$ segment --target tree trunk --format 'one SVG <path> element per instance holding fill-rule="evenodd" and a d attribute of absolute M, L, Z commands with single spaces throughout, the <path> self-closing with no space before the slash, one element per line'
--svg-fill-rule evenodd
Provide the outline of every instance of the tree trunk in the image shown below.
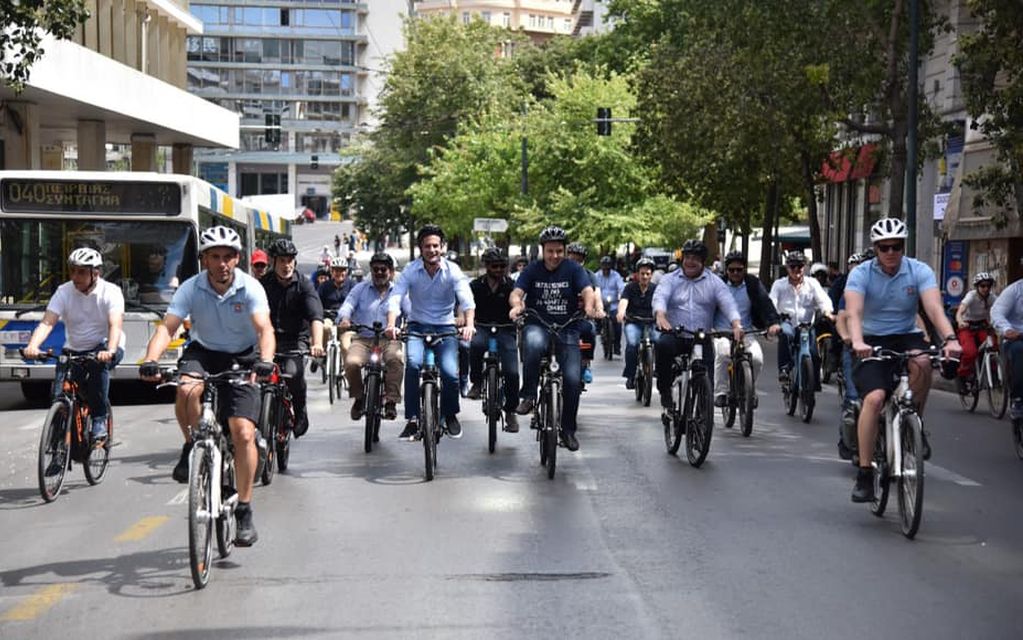
<path fill-rule="evenodd" d="M 814 262 L 823 262 L 821 231 L 818 216 L 817 203 L 813 173 L 813 168 L 809 155 L 805 150 L 800 153 L 801 158 L 804 186 L 807 192 L 807 205 L 812 257 Z"/>
<path fill-rule="evenodd" d="M 889 201 L 888 216 L 904 220 L 906 216 L 904 209 L 905 190 L 907 175 L 907 148 L 906 144 L 907 124 L 905 115 L 895 117 L 893 122 L 892 149 L 889 177 Z M 893 104 L 893 108 L 897 105 Z"/>
<path fill-rule="evenodd" d="M 720 246 L 717 229 L 717 224 L 716 219 L 705 225 L 703 233 L 703 241 L 708 249 L 708 254 L 707 267 L 710 267 L 719 251 Z"/>
<path fill-rule="evenodd" d="M 760 270 L 759 277 L 768 288 L 773 281 L 774 255 L 774 247 L 775 241 L 774 237 L 775 217 L 777 213 L 778 186 L 776 181 L 772 181 L 767 192 L 765 204 L 764 222 L 761 249 Z"/>

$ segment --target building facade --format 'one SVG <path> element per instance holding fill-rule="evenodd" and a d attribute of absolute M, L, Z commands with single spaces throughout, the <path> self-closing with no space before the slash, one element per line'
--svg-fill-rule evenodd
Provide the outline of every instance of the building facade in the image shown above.
<path fill-rule="evenodd" d="M 409 14 L 407 0 L 382 0 L 371 4 L 340 0 L 192 0 L 190 12 L 204 24 L 204 35 L 189 37 L 187 44 L 187 84 L 191 93 L 238 114 L 241 120 L 239 149 L 228 152 L 206 152 L 197 157 L 199 175 L 236 196 L 293 194 L 295 207 L 309 207 L 322 216 L 330 209 L 330 176 L 342 160 L 342 151 L 358 131 L 372 123 L 372 112 L 383 81 L 384 59 L 402 46 L 402 19 Z M 267 116 L 277 117 L 279 142 L 267 130 Z"/>
<path fill-rule="evenodd" d="M 439 15 L 453 15 L 466 23 L 476 17 L 491 25 L 525 33 L 536 43 L 544 42 L 557 35 L 572 35 L 576 24 L 575 18 L 576 0 L 420 0 L 415 3 L 415 13 L 420 16 Z"/>
<path fill-rule="evenodd" d="M 3 107 L 0 111 L 0 166 L 6 169 L 59 169 L 104 170 L 108 169 L 108 148 L 113 145 L 131 146 L 123 167 L 138 171 L 156 171 L 158 147 L 171 147 L 173 171 L 191 174 L 193 147 L 237 147 L 237 115 L 189 94 L 186 90 L 185 55 L 186 36 L 202 34 L 202 24 L 189 14 L 184 0 L 86 0 L 90 15 L 71 40 L 60 41 L 45 35 L 42 44 L 45 54 L 32 66 L 29 81 L 20 96 L 5 86 L 0 89 Z"/>
<path fill-rule="evenodd" d="M 573 0 L 573 25 L 572 36 L 582 36 L 602 33 L 611 29 L 611 25 L 608 20 L 607 13 L 607 4 L 605 0 Z"/>

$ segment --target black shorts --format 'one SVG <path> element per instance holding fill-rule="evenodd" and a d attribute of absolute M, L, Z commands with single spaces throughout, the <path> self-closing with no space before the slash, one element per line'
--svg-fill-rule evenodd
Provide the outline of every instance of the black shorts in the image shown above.
<path fill-rule="evenodd" d="M 885 390 L 885 399 L 895 390 L 898 383 L 896 362 L 888 360 L 886 361 L 855 361 L 853 369 L 853 382 L 861 398 L 865 397 L 869 392 L 879 389 Z M 927 349 L 929 346 L 922 333 L 910 333 L 881 336 L 864 336 L 864 342 L 873 347 L 877 346 L 896 351 L 905 351 L 921 349 Z"/>
<path fill-rule="evenodd" d="M 187 346 L 178 363 L 178 370 L 183 373 L 204 373 L 216 374 L 229 369 L 236 363 L 243 367 L 250 367 L 259 358 L 254 350 L 234 354 L 210 350 L 194 342 Z M 225 385 L 220 386 L 218 398 L 220 406 L 218 418 L 226 427 L 228 418 L 237 417 L 244 418 L 258 424 L 260 409 L 260 388 L 257 384 L 235 385 Z"/>

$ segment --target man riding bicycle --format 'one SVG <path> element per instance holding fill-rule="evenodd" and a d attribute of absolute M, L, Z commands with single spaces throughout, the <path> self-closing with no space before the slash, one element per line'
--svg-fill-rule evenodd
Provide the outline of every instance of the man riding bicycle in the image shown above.
<path fill-rule="evenodd" d="M 317 291 L 323 310 L 323 345 L 326 346 L 335 336 L 334 320 L 346 298 L 356 284 L 348 278 L 349 264 L 345 258 L 336 257 L 331 260 L 330 267 L 330 279 L 318 286 Z M 316 372 L 315 367 L 311 371 Z"/>
<path fill-rule="evenodd" d="M 24 351 L 25 357 L 31 359 L 40 357 L 40 347 L 59 320 L 63 320 L 66 330 L 65 348 L 74 354 L 95 353 L 97 361 L 84 364 L 80 369 L 88 373 L 90 381 L 85 389 L 92 418 L 92 438 L 97 444 L 107 437 L 107 405 L 110 371 L 123 359 L 125 338 L 122 331 L 125 303 L 121 288 L 100 277 L 103 260 L 100 252 L 84 247 L 73 250 L 67 258 L 71 279 L 58 287 L 49 301 L 40 324 L 35 328 Z M 54 398 L 60 391 L 59 385 L 63 377 L 63 365 L 57 364 L 52 394 Z M 81 371 L 74 371 L 75 376 L 80 376 Z"/>
<path fill-rule="evenodd" d="M 602 296 L 602 301 L 610 299 L 608 306 L 604 311 L 611 319 L 613 329 L 612 342 L 614 355 L 621 355 L 621 341 L 622 325 L 617 319 L 617 309 L 625 284 L 620 274 L 614 270 L 614 260 L 610 255 L 605 255 L 600 260 L 600 269 L 594 273 L 597 288 Z"/>
<path fill-rule="evenodd" d="M 635 388 L 635 374 L 638 362 L 639 343 L 642 338 L 644 323 L 633 320 L 627 320 L 629 316 L 636 318 L 653 318 L 652 302 L 656 287 L 651 281 L 656 264 L 651 258 L 641 258 L 635 263 L 636 280 L 625 285 L 617 308 L 617 322 L 623 325 L 626 342 L 623 376 L 625 380 L 625 387 L 631 390 Z M 655 325 L 650 327 L 650 341 L 655 344 L 660 334 Z M 652 320 L 648 323 L 653 324 Z"/>
<path fill-rule="evenodd" d="M 393 290 L 394 260 L 389 254 L 381 252 L 373 255 L 370 261 L 372 280 L 357 284 L 346 298 L 337 315 L 337 326 L 340 331 L 347 331 L 353 323 L 369 327 L 378 322 L 383 327 L 387 325 L 388 301 Z M 366 408 L 362 369 L 371 356 L 375 336 L 372 330 L 363 328 L 345 349 L 345 373 L 348 383 L 350 396 L 353 400 L 349 415 L 353 421 L 360 420 Z M 389 338 L 384 340 L 383 358 L 384 374 L 384 394 L 385 402 L 383 416 L 384 420 L 395 420 L 397 416 L 396 404 L 401 398 L 401 385 L 404 363 L 402 344 L 399 340 Z M 403 311 L 408 312 L 408 297 L 403 300 Z"/>
<path fill-rule="evenodd" d="M 507 324 L 511 308 L 509 298 L 516 284 L 507 276 L 508 258 L 499 248 L 492 247 L 483 252 L 482 259 L 486 269 L 485 274 L 471 281 L 470 285 L 476 305 L 476 322 L 487 324 Z M 497 330 L 496 337 L 503 376 L 505 427 L 506 431 L 514 433 L 519 429 L 515 410 L 519 393 L 519 377 L 516 332 L 513 326 Z M 490 334 L 489 330 L 476 332 L 470 347 L 470 378 L 472 386 L 468 393 L 469 399 L 478 400 L 482 394 L 483 362 Z"/>
<path fill-rule="evenodd" d="M 575 261 L 565 259 L 567 235 L 563 228 L 548 225 L 538 236 L 543 258 L 529 264 L 520 275 L 511 294 L 509 318 L 515 321 L 528 307 L 550 324 L 564 324 L 578 311 L 580 296 L 587 315 L 592 318 L 602 316 L 591 280 L 592 274 Z M 580 446 L 576 437 L 577 417 L 581 387 L 581 358 L 579 346 L 579 331 L 577 323 L 565 328 L 557 337 L 556 359 L 563 373 L 563 405 L 561 431 L 561 443 L 570 451 L 577 451 Z M 546 328 L 527 316 L 522 332 L 523 364 L 523 381 L 516 413 L 526 415 L 531 413 L 535 404 L 539 380 L 541 359 L 547 353 L 549 338 Z"/>
<path fill-rule="evenodd" d="M 839 433 L 838 450 L 840 458 L 847 460 L 853 459 L 859 449 L 854 435 L 848 443 L 847 436 L 855 433 L 858 416 L 859 395 L 853 382 L 853 354 L 851 349 L 852 339 L 848 327 L 848 314 L 845 307 L 844 292 L 848 274 L 844 274 L 836 284 L 840 287 L 834 291 L 829 291 L 829 296 L 834 300 L 833 292 L 839 296 L 836 310 L 835 330 L 842 343 L 841 362 L 843 378 L 845 382 Z M 873 249 L 868 248 L 865 252 L 852 254 L 848 259 L 849 272 L 861 263 L 874 258 Z"/>
<path fill-rule="evenodd" d="M 237 267 L 242 249 L 241 239 L 233 229 L 217 226 L 201 232 L 199 249 L 204 270 L 184 282 L 174 294 L 163 321 L 155 327 L 140 373 L 143 380 L 154 382 L 161 380 L 157 360 L 167 348 L 185 318 L 190 318 L 190 341 L 177 365 L 180 372 L 200 375 L 221 373 L 236 364 L 255 362 L 251 368 L 259 379 L 273 374 L 275 343 L 266 294 L 260 283 Z M 220 395 L 222 414 L 228 416 L 227 423 L 233 444 L 237 475 L 238 502 L 235 512 L 238 526 L 236 544 L 250 547 L 259 538 L 253 523 L 251 504 L 254 475 L 257 467 L 256 426 L 260 410 L 259 387 L 255 384 L 225 385 Z M 175 414 L 185 441 L 180 458 L 173 472 L 173 478 L 180 483 L 188 482 L 189 456 L 192 447 L 190 425 L 197 425 L 200 417 L 203 382 L 184 376 L 177 387 Z"/>
<path fill-rule="evenodd" d="M 409 300 L 408 325 L 409 332 L 405 371 L 405 415 L 407 423 L 399 438 L 407 440 L 417 439 L 419 432 L 419 379 L 425 353 L 424 339 L 411 334 L 455 332 L 455 304 L 459 303 L 464 314 L 464 323 L 459 332 L 461 339 L 470 341 L 474 334 L 475 303 L 466 277 L 457 265 L 443 257 L 445 234 L 441 227 L 428 223 L 418 231 L 417 236 L 420 258 L 408 264 L 396 281 L 390 295 L 386 329 L 389 337 L 397 338 L 399 334 L 396 324 L 403 298 L 407 295 Z M 443 427 L 449 436 L 456 439 L 461 437 L 462 431 L 458 418 L 460 397 L 458 359 L 458 340 L 449 336 L 436 343 L 434 347 L 441 380 L 441 412 Z"/>
<path fill-rule="evenodd" d="M 790 251 L 785 258 L 787 276 L 779 279 L 774 282 L 770 291 L 770 298 L 779 314 L 788 318 L 782 320 L 778 349 L 778 358 L 779 380 L 783 383 L 787 382 L 794 364 L 793 351 L 798 348 L 795 332 L 797 324 L 814 322 L 815 311 L 820 311 L 829 321 L 834 321 L 833 308 L 830 298 L 815 278 L 804 278 L 806 259 L 802 251 Z M 816 342 L 811 334 L 810 349 L 815 371 L 819 370 L 820 356 L 817 350 Z M 814 389 L 819 390 L 819 380 L 813 380 Z"/>
<path fill-rule="evenodd" d="M 902 352 L 928 348 L 916 319 L 921 306 L 945 342 L 944 356 L 957 357 L 960 351 L 957 338 L 943 308 L 934 273 L 927 264 L 903 255 L 908 229 L 900 219 L 882 218 L 871 227 L 870 238 L 877 257 L 858 265 L 849 275 L 844 295 L 853 350 L 860 360 L 853 372 L 853 379 L 862 401 L 857 427 L 860 454 L 857 478 L 852 494 L 852 502 L 871 502 L 875 496 L 870 452 L 874 452 L 880 412 L 884 403 L 898 384 L 893 375 L 894 362 L 861 360 L 870 357 L 875 346 Z M 909 360 L 910 387 L 921 417 L 931 384 L 931 363 L 925 354 Z M 923 442 L 924 458 L 930 458 L 930 448 L 925 437 Z"/>
<path fill-rule="evenodd" d="M 957 381 L 960 385 L 974 375 L 974 364 L 978 354 L 978 347 L 987 339 L 990 329 L 990 309 L 998 297 L 991 292 L 995 280 L 988 272 L 979 272 L 973 279 L 974 289 L 968 292 L 960 302 L 956 315 L 959 342 L 962 349 L 962 353 L 957 374 Z"/>
<path fill-rule="evenodd" d="M 596 338 L 596 326 L 591 320 L 583 320 L 578 324 L 580 341 L 585 345 L 581 350 L 581 360 L 580 365 L 582 369 L 581 378 L 582 383 L 587 384 L 593 382 L 591 364 L 594 357 Z M 587 247 L 581 243 L 569 243 L 566 248 L 567 258 L 583 267 L 588 253 Z M 587 277 L 597 299 L 597 306 L 598 310 L 603 310 L 603 299 L 595 275 L 586 269 Z M 578 303 L 578 309 L 585 309 L 581 296 Z"/>
<path fill-rule="evenodd" d="M 1023 278 L 1006 287 L 991 308 L 991 322 L 994 329 L 1003 339 L 1001 350 L 1006 359 L 1009 373 L 1010 395 L 1010 419 L 1015 420 L 1023 420 Z"/>
<path fill-rule="evenodd" d="M 767 329 L 769 335 L 774 336 L 780 331 L 779 317 L 766 289 L 758 278 L 746 273 L 747 259 L 739 250 L 726 254 L 724 261 L 725 272 L 723 279 L 736 304 L 743 329 Z M 728 392 L 728 367 L 731 362 L 731 342 L 726 338 L 716 338 L 714 342 L 715 352 L 715 407 L 726 407 Z M 754 380 L 758 379 L 763 365 L 763 353 L 759 343 L 754 336 L 744 336 L 744 344 L 752 359 Z M 715 319 L 715 330 L 728 330 L 730 326 L 726 318 L 718 314 Z"/>
<path fill-rule="evenodd" d="M 702 241 L 691 239 L 683 244 L 681 268 L 661 278 L 654 294 L 652 304 L 658 327 L 662 332 L 655 344 L 655 356 L 657 383 L 662 409 L 662 420 L 671 420 L 673 408 L 671 388 L 673 381 L 673 367 L 677 354 L 691 352 L 694 341 L 691 337 L 677 336 L 672 330 L 680 326 L 689 331 L 713 330 L 715 313 L 720 313 L 730 325 L 735 341 L 743 338 L 741 319 L 735 300 L 722 280 L 705 267 L 708 254 L 708 248 Z M 714 381 L 714 349 L 708 344 L 704 350 L 703 360 L 712 385 Z"/>

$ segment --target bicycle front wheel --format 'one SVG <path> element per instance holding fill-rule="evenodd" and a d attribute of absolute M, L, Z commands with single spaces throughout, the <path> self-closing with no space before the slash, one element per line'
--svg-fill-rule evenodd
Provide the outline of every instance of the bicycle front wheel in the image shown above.
<path fill-rule="evenodd" d="M 561 429 L 562 414 L 560 386 L 556 380 L 552 380 L 546 397 L 547 407 L 546 411 L 547 419 L 543 433 L 547 451 L 546 460 L 546 468 L 548 479 L 554 479 L 556 470 L 557 460 L 558 439 Z"/>
<path fill-rule="evenodd" d="M 234 518 L 233 509 L 226 509 L 222 507 L 216 521 L 216 534 L 218 551 L 221 558 L 225 558 L 229 556 L 234 547 L 236 522 Z M 221 495 L 222 506 L 237 490 L 236 484 L 234 460 L 232 459 L 223 465 L 221 482 L 222 486 Z"/>
<path fill-rule="evenodd" d="M 690 464 L 695 467 L 701 466 L 709 452 L 714 423 L 713 416 L 712 391 L 709 378 L 703 375 L 689 377 L 688 392 L 690 396 L 690 412 L 687 412 L 686 433 L 685 437 L 687 458 Z"/>
<path fill-rule="evenodd" d="M 264 486 L 271 484 L 274 476 L 276 463 L 275 428 L 276 420 L 275 401 L 274 394 L 267 389 L 261 395 L 260 417 L 258 427 L 266 446 L 265 452 L 260 452 L 263 458 L 259 463 L 258 476 Z"/>
<path fill-rule="evenodd" d="M 922 517 L 925 473 L 922 440 L 922 427 L 919 416 L 912 412 L 903 412 L 900 417 L 901 423 L 900 445 L 902 450 L 902 464 L 898 481 L 899 490 L 898 501 L 902 532 L 907 538 L 912 539 L 918 531 Z"/>
<path fill-rule="evenodd" d="M 726 398 L 726 403 L 721 409 L 724 428 L 729 429 L 734 425 L 737 414 L 737 400 L 740 396 L 740 392 L 739 385 L 742 383 L 738 381 L 739 373 L 737 369 L 738 363 L 733 361 L 732 365 L 729 368 L 729 392 Z"/>
<path fill-rule="evenodd" d="M 496 366 L 491 366 L 487 368 L 485 382 L 486 386 L 485 401 L 485 409 L 488 425 L 488 449 L 489 453 L 494 454 L 496 447 L 497 435 L 501 409 L 499 389 L 498 371 Z"/>
<path fill-rule="evenodd" d="M 752 369 L 750 362 L 743 359 L 740 363 L 740 368 L 736 379 L 738 383 L 737 394 L 739 421 L 741 432 L 744 437 L 750 437 L 752 430 L 756 399 L 756 393 Z"/>
<path fill-rule="evenodd" d="M 647 350 L 644 355 L 640 368 L 643 373 L 643 382 L 642 386 L 643 390 L 642 402 L 644 407 L 649 407 L 651 403 L 653 384 L 654 362 L 652 350 Z"/>
<path fill-rule="evenodd" d="M 683 378 L 679 377 L 675 381 L 672 394 L 673 404 L 670 417 L 666 419 L 662 416 L 662 421 L 664 429 L 664 436 L 667 452 L 671 455 L 675 455 L 680 447 L 683 430 L 684 416 L 683 403 L 685 402 Z"/>
<path fill-rule="evenodd" d="M 885 423 L 883 417 L 879 421 L 879 430 L 874 453 L 873 464 L 874 499 L 871 504 L 870 509 L 875 516 L 880 517 L 884 515 L 888 501 L 890 486 L 890 474 L 887 460 Z"/>
<path fill-rule="evenodd" d="M 113 437 L 113 428 L 114 424 L 113 413 L 109 401 L 106 401 L 107 415 L 107 436 L 100 445 L 90 447 L 85 463 L 83 467 L 87 482 L 91 485 L 95 485 L 101 482 L 108 467 L 109 462 L 110 448 Z"/>
<path fill-rule="evenodd" d="M 436 456 L 437 443 L 436 434 L 439 428 L 437 411 L 436 386 L 432 383 L 422 384 L 421 394 L 420 429 L 424 449 L 425 477 L 428 482 L 434 478 L 437 464 Z"/>
<path fill-rule="evenodd" d="M 41 495 L 45 502 L 52 502 L 59 496 L 68 467 L 69 446 L 68 442 L 69 412 L 69 404 L 63 401 L 56 401 L 51 406 L 46 416 L 40 438 L 38 457 L 38 482 Z"/>
<path fill-rule="evenodd" d="M 380 419 L 380 415 L 378 411 L 379 397 L 379 376 L 375 373 L 369 373 L 366 378 L 364 402 L 364 452 L 369 454 L 372 450 L 374 438 L 377 428 L 377 423 Z"/>
<path fill-rule="evenodd" d="M 995 419 L 1000 419 L 1005 415 L 1008 405 L 1008 390 L 1004 382 L 1005 378 L 1000 356 L 992 351 L 986 360 L 987 392 L 987 397 L 990 413 Z"/>
<path fill-rule="evenodd" d="M 807 356 L 802 359 L 801 366 L 801 377 L 800 384 L 801 388 L 798 394 L 800 409 L 800 415 L 802 422 L 809 423 L 812 418 L 815 405 L 815 380 L 813 363 L 811 358 Z"/>
<path fill-rule="evenodd" d="M 962 406 L 967 412 L 973 412 L 978 404 L 979 398 L 979 383 L 970 384 L 968 380 L 957 378 L 956 382 L 958 395 Z"/>
<path fill-rule="evenodd" d="M 336 352 L 331 348 L 327 353 L 326 360 L 326 369 L 327 371 L 326 382 L 328 389 L 329 404 L 333 405 L 337 389 L 336 382 Z"/>
<path fill-rule="evenodd" d="M 192 449 L 189 482 L 189 511 L 188 520 L 190 569 L 195 589 L 203 589 L 209 581 L 212 561 L 213 538 L 212 533 L 213 524 L 212 511 L 212 461 L 205 448 L 200 446 Z"/>

